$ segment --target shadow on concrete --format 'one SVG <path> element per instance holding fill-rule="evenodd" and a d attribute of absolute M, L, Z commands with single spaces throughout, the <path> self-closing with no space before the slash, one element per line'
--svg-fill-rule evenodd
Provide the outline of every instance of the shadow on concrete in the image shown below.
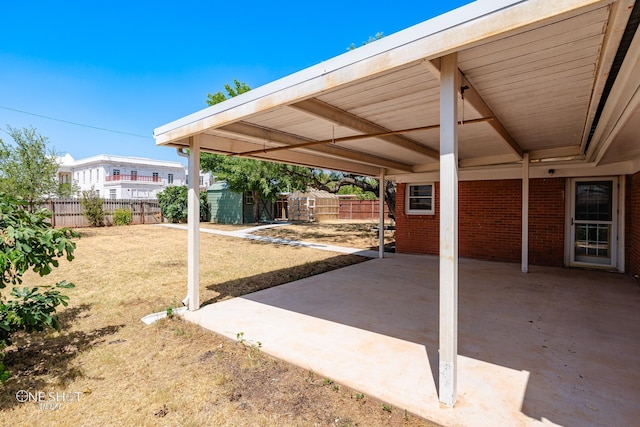
<path fill-rule="evenodd" d="M 234 297 L 246 296 L 249 294 L 323 273 L 361 262 L 368 261 L 370 258 L 354 255 L 338 255 L 333 257 L 311 263 L 268 272 L 249 277 L 245 277 L 221 283 L 205 284 L 207 290 L 218 293 L 218 295 L 202 302 L 201 307 Z"/>
<path fill-rule="evenodd" d="M 620 274 L 568 269 L 533 267 L 528 275 L 521 273 L 518 265 L 461 259 L 459 293 L 459 355 L 529 373 L 521 409 L 528 417 L 567 426 L 598 425 L 634 425 L 639 414 L 637 403 L 640 399 L 640 375 L 636 369 L 640 364 L 640 289 L 636 281 Z M 438 262 L 434 257 L 403 256 L 374 261 L 324 274 L 321 280 L 292 283 L 272 290 L 245 295 L 245 299 L 416 343 L 425 346 L 436 387 L 438 378 Z"/>

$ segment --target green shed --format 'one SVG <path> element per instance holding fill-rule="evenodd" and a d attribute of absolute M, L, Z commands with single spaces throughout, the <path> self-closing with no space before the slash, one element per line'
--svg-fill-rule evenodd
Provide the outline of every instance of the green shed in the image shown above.
<path fill-rule="evenodd" d="M 253 199 L 250 195 L 232 192 L 225 181 L 221 181 L 215 183 L 208 188 L 207 193 L 210 212 L 210 222 L 224 224 L 241 224 L 253 222 Z M 260 204 L 260 221 L 267 221 L 273 219 L 273 202 L 267 201 Z"/>

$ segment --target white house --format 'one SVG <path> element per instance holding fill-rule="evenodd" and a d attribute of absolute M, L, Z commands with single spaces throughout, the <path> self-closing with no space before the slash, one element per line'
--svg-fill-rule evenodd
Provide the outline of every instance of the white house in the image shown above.
<path fill-rule="evenodd" d="M 109 155 L 104 154 L 76 160 L 71 155 L 67 154 L 60 158 L 60 166 L 58 174 L 59 181 L 64 183 L 73 182 L 78 186 L 79 191 L 94 190 L 103 198 L 118 199 L 155 199 L 158 193 L 168 186 L 174 185 L 178 186 L 187 184 L 186 168 L 179 162 L 132 157 Z M 200 173 L 200 187 L 209 187 L 211 180 L 211 173 Z"/>

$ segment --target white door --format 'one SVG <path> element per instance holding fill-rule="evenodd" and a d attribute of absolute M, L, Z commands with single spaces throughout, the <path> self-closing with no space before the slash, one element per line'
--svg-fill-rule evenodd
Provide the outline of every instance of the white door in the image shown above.
<path fill-rule="evenodd" d="M 571 186 L 570 239 L 570 258 L 571 264 L 578 265 L 608 267 L 616 267 L 617 243 L 617 221 L 618 185 L 617 178 L 593 178 L 591 179 L 572 179 Z"/>

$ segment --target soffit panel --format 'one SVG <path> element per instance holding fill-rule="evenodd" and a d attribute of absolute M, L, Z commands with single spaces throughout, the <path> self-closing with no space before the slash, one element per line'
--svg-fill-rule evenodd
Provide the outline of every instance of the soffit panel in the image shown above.
<path fill-rule="evenodd" d="M 580 144 L 589 108 L 602 44 L 609 14 L 609 7 L 602 8 L 558 21 L 551 24 L 478 46 L 460 53 L 460 68 L 471 83 L 525 151 L 566 146 L 574 146 Z"/>

